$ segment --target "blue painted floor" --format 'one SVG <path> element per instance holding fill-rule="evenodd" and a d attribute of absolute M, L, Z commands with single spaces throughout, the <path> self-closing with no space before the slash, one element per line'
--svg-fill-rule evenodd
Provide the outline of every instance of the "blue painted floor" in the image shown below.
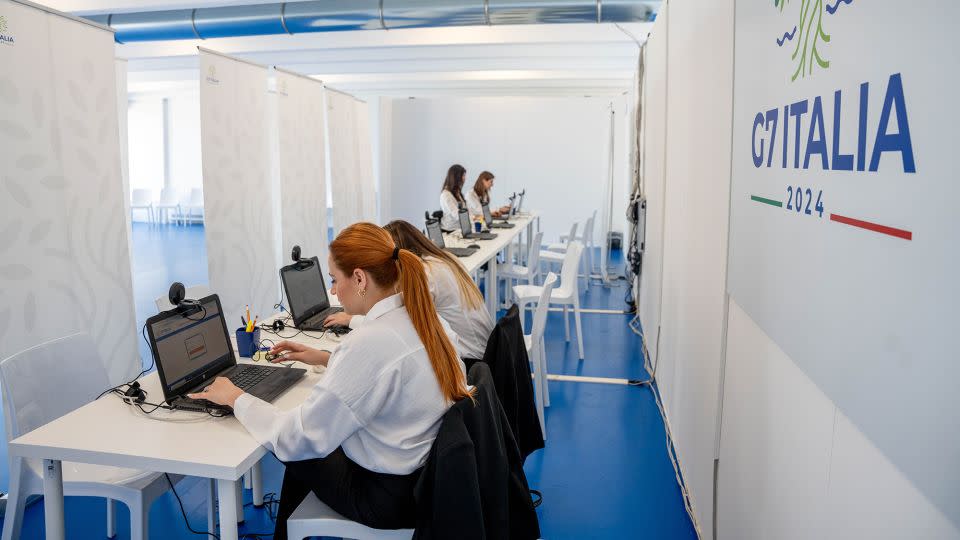
<path fill-rule="evenodd" d="M 544 502 L 538 509 L 543 537 L 548 539 L 629 538 L 684 539 L 696 537 L 682 506 L 679 489 L 666 451 L 664 429 L 650 390 L 644 387 L 555 381 L 550 383 L 552 404 L 547 410 L 548 446 L 529 457 L 525 467 L 531 487 L 543 492 Z M 628 315 L 582 314 L 586 360 L 579 361 L 571 313 L 571 343 L 564 342 L 562 313 L 549 313 L 546 337 L 549 373 L 622 378 L 646 378 L 641 359 L 640 338 L 627 327 Z M 178 279 L 188 285 L 208 282 L 203 227 L 150 227 L 134 223 L 134 285 L 139 325 L 155 311 L 154 298 L 165 294 L 170 282 Z M 105 537 L 105 505 L 102 499 L 70 497 L 66 501 L 68 539 L 100 539 Z M 150 534 L 152 539 L 199 539 L 185 528 L 175 497 L 168 492 L 153 505 L 150 517 Z M 206 525 L 206 485 L 195 479 L 185 479 L 177 487 L 192 527 L 201 531 Z M 581 291 L 583 307 L 623 310 L 627 284 L 621 280 L 607 289 L 594 279 L 587 291 Z M 248 491 L 241 534 L 270 533 L 273 526 L 266 509 L 253 509 Z M 43 504 L 41 500 L 26 509 L 24 540 L 43 539 Z M 283 466 L 270 456 L 264 461 L 264 483 L 266 492 L 279 492 Z M 127 510 L 118 504 L 118 539 L 130 538 Z M 623 274 L 619 252 L 611 258 L 611 272 Z M 142 356 L 149 358 L 145 345 L 141 343 Z"/>

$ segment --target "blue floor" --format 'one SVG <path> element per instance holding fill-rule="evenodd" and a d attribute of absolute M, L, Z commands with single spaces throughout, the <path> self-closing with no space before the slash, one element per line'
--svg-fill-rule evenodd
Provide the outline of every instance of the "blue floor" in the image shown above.
<path fill-rule="evenodd" d="M 663 425 L 649 388 L 631 386 L 555 381 L 550 383 L 552 404 L 547 410 L 548 446 L 529 457 L 525 467 L 531 487 L 542 492 L 545 500 L 538 510 L 544 539 L 625 538 L 685 539 L 696 537 L 683 508 L 678 487 L 666 450 Z M 547 327 L 548 372 L 558 374 L 627 378 L 646 378 L 641 359 L 640 339 L 626 326 L 630 316 L 614 314 L 582 314 L 586 360 L 579 361 L 571 313 L 571 343 L 564 342 L 562 313 L 549 313 Z M 134 283 L 138 324 L 155 312 L 154 297 L 165 294 L 170 282 L 178 279 L 188 285 L 208 282 L 203 227 L 149 227 L 134 223 Z M 105 538 L 105 504 L 100 498 L 66 498 L 67 529 L 69 539 L 96 539 Z M 186 529 L 172 493 L 161 497 L 151 509 L 150 534 L 153 539 L 199 539 Z M 186 479 L 177 486 L 192 528 L 202 531 L 206 523 L 206 485 L 194 479 Z M 606 289 L 595 279 L 587 291 L 581 291 L 583 307 L 620 310 L 625 309 L 626 282 L 621 281 Z M 240 534 L 270 533 L 273 527 L 266 510 L 253 508 L 246 491 L 245 521 Z M 43 502 L 28 506 L 22 538 L 30 540 L 43 538 Z M 270 456 L 264 463 L 264 483 L 266 492 L 278 492 L 283 466 Z M 118 538 L 130 539 L 128 512 L 118 504 Z M 611 272 L 623 274 L 618 252 L 611 259 Z M 143 357 L 149 358 L 144 344 L 140 345 Z"/>

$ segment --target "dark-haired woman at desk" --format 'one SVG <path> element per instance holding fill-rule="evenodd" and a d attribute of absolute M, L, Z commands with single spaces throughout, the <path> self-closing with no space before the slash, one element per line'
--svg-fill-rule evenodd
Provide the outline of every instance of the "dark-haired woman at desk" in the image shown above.
<path fill-rule="evenodd" d="M 466 178 L 466 169 L 458 164 L 454 164 L 449 169 L 443 185 L 440 197 L 440 205 L 443 212 L 443 216 L 441 220 L 441 229 L 447 231 L 451 231 L 459 229 L 458 213 L 460 204 L 466 206 L 466 201 L 462 191 Z"/>
<path fill-rule="evenodd" d="M 486 344 L 495 324 L 485 305 L 482 294 L 462 266 L 453 256 L 439 248 L 410 223 L 396 219 L 384 227 L 391 235 L 397 246 L 421 257 L 427 276 L 430 294 L 440 316 L 457 335 L 458 352 L 463 358 L 482 359 L 485 351 Z M 365 322 L 365 317 L 361 315 L 349 315 L 345 311 L 330 316 L 325 320 L 324 325 L 347 325 L 355 329 Z"/>
<path fill-rule="evenodd" d="M 327 370 L 303 404 L 287 412 L 241 391 L 226 378 L 218 378 L 203 392 L 192 396 L 233 407 L 235 415 L 248 432 L 286 464 L 274 538 L 286 539 L 286 520 L 310 492 L 346 518 L 377 528 L 406 528 L 415 526 L 414 487 L 439 429 L 441 418 L 455 401 L 469 396 L 464 367 L 438 317 L 421 260 L 414 252 L 398 248 L 387 230 L 370 223 L 358 223 L 344 229 L 330 245 L 329 266 L 333 291 L 348 311 L 366 315 L 365 324 L 345 337 L 334 354 L 283 341 L 271 351 L 308 364 L 327 366 Z"/>
<path fill-rule="evenodd" d="M 495 176 L 490 171 L 482 171 L 478 177 L 472 189 L 467 192 L 466 199 L 467 206 L 471 216 L 483 216 L 482 205 L 490 203 L 490 191 L 494 183 Z M 504 206 L 497 209 L 491 209 L 491 215 L 494 217 L 500 217 L 509 210 L 509 206 Z"/>

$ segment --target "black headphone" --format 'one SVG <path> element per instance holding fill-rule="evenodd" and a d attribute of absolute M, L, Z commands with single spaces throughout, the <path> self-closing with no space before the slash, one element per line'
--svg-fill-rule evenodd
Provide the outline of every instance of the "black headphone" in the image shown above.
<path fill-rule="evenodd" d="M 137 404 L 142 403 L 146 400 L 146 395 L 145 391 L 141 389 L 139 382 L 133 381 L 123 393 L 123 399 L 128 402 Z"/>

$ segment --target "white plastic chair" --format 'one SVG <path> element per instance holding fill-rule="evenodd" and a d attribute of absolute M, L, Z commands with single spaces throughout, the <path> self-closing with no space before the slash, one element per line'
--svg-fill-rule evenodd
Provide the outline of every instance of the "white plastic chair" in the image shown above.
<path fill-rule="evenodd" d="M 187 287 L 185 291 L 185 299 L 199 299 L 207 296 L 211 294 L 210 288 L 206 283 L 198 285 Z M 158 311 L 166 311 L 172 309 L 174 306 L 169 302 L 168 295 L 164 295 L 156 298 L 155 303 Z"/>
<path fill-rule="evenodd" d="M 181 214 L 183 217 L 185 224 L 187 219 L 193 222 L 194 216 L 194 210 L 198 211 L 196 217 L 201 223 L 203 220 L 204 211 L 203 194 L 203 188 L 191 188 L 189 199 L 181 203 Z"/>
<path fill-rule="evenodd" d="M 551 296 L 558 279 L 555 273 L 550 272 L 546 277 L 534 312 L 530 335 L 524 335 L 527 353 L 534 369 L 534 383 L 536 394 L 536 405 L 544 439 L 546 439 L 546 427 L 544 415 L 544 408 L 550 405 L 547 375 L 547 368 L 544 337 L 546 321 Z M 519 304 L 521 321 L 525 319 L 525 310 L 526 304 Z"/>
<path fill-rule="evenodd" d="M 574 234 L 570 236 L 564 235 L 560 237 L 561 242 L 551 244 L 546 247 L 546 250 L 562 253 L 565 253 L 569 241 L 574 240 L 579 240 L 584 245 L 585 251 L 584 261 L 586 264 L 584 275 L 587 279 L 589 285 L 589 279 L 594 270 L 594 262 L 593 258 L 594 248 L 594 230 L 596 214 L 596 209 L 592 216 L 585 220 L 581 235 Z M 553 261 L 557 260 L 555 255 Z"/>
<path fill-rule="evenodd" d="M 2 386 L 4 417 L 8 442 L 56 419 L 90 402 L 110 385 L 105 367 L 96 351 L 96 345 L 86 333 L 78 333 L 66 337 L 55 339 L 20 352 L 0 362 L 0 382 Z M 119 500 L 129 507 L 131 519 L 131 539 L 146 540 L 148 533 L 148 516 L 151 503 L 170 488 L 162 474 L 142 470 L 62 462 L 64 495 L 106 497 L 108 538 L 116 535 L 114 500 Z M 43 494 L 42 464 L 34 460 L 10 456 L 10 493 L 1 540 L 12 540 L 20 537 L 27 497 Z M 177 482 L 182 476 L 170 475 L 172 481 Z"/>
<path fill-rule="evenodd" d="M 152 224 L 154 221 L 154 206 L 152 189 L 133 189 L 131 195 L 131 221 L 132 219 L 132 211 L 140 209 L 146 210 L 148 223 Z"/>
<path fill-rule="evenodd" d="M 566 342 L 570 342 L 568 306 L 573 306 L 580 359 L 584 359 L 578 280 L 578 271 L 583 251 L 583 244 L 578 241 L 572 241 L 569 245 L 564 258 L 561 272 L 560 285 L 551 292 L 550 299 L 550 304 L 558 304 L 563 305 L 565 338 Z M 519 285 L 513 288 L 519 304 L 528 303 L 537 300 L 542 292 L 543 286 L 527 285 Z"/>
<path fill-rule="evenodd" d="M 498 264 L 498 279 L 511 280 L 516 279 L 519 285 L 521 280 L 529 284 L 535 284 L 536 279 L 539 275 L 539 263 L 540 243 L 542 239 L 542 232 L 537 232 L 534 237 L 534 241 L 529 245 L 528 261 L 527 265 L 514 264 L 508 254 L 507 262 Z"/>
<path fill-rule="evenodd" d="M 160 201 L 154 205 L 157 215 L 157 222 L 170 222 L 170 210 L 177 210 L 173 215 L 177 220 L 178 224 L 182 216 L 182 211 L 181 207 L 180 196 L 177 189 L 173 188 L 162 188 Z"/>
<path fill-rule="evenodd" d="M 540 260 L 548 265 L 548 268 L 557 263 L 562 263 L 567 249 L 568 243 L 564 243 L 562 244 L 549 244 L 556 249 L 540 249 L 539 254 Z M 571 226 L 569 235 L 561 236 L 561 239 L 566 238 L 571 238 L 576 239 L 576 234 L 580 223 L 574 222 Z M 560 249 L 555 247 L 560 245 Z"/>
<path fill-rule="evenodd" d="M 310 493 L 287 520 L 288 539 L 293 540 L 302 540 L 310 536 L 338 537 L 359 540 L 409 540 L 413 537 L 414 529 L 401 529 L 395 530 L 375 529 L 350 520 L 339 514 L 317 498 L 314 494 Z"/>

